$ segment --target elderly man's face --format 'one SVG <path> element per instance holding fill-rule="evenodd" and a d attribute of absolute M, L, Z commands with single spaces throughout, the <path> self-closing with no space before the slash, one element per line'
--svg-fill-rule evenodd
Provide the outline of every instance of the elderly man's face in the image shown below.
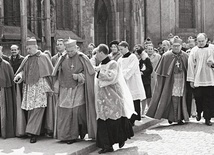
<path fill-rule="evenodd" d="M 69 57 L 73 57 L 77 52 L 77 50 L 76 46 L 72 46 L 70 47 L 66 47 L 66 51 L 67 51 Z"/>
<path fill-rule="evenodd" d="M 173 43 L 172 47 L 172 51 L 175 53 L 179 53 L 181 51 L 182 45 L 179 43 Z"/>
<path fill-rule="evenodd" d="M 19 51 L 18 47 L 14 48 L 10 48 L 12 49 L 10 50 L 12 55 L 15 56 L 19 53 Z"/>
<path fill-rule="evenodd" d="M 28 45 L 26 48 L 28 54 L 33 55 L 37 52 L 38 47 L 35 45 Z"/>

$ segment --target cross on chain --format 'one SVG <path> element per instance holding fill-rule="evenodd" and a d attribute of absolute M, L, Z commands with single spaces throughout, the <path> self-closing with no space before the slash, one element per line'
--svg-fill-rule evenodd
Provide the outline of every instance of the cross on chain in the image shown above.
<path fill-rule="evenodd" d="M 73 63 L 70 67 L 72 70 L 74 67 Z"/>
<path fill-rule="evenodd" d="M 177 60 L 176 65 L 179 69 L 180 64 Z"/>

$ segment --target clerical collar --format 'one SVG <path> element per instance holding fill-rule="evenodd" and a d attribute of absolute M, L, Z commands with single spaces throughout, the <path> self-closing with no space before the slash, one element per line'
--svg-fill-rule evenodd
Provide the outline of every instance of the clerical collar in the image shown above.
<path fill-rule="evenodd" d="M 206 45 L 202 47 L 197 47 L 200 48 L 204 48 L 209 47 L 209 44 L 206 44 Z"/>
<path fill-rule="evenodd" d="M 101 64 L 106 64 L 112 60 L 108 57 L 107 57 L 103 60 L 102 60 Z"/>
<path fill-rule="evenodd" d="M 128 52 L 122 56 L 124 57 L 122 58 L 126 58 L 130 56 L 131 54 L 132 53 Z"/>

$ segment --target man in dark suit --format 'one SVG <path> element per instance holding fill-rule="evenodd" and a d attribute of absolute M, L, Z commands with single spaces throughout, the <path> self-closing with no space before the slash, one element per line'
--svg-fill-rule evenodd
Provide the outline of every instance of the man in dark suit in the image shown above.
<path fill-rule="evenodd" d="M 25 57 L 21 56 L 19 52 L 20 52 L 19 47 L 16 45 L 12 45 L 11 48 L 11 54 L 12 54 L 9 58 L 9 62 L 11 65 L 13 69 L 13 70 L 15 74 L 18 69 L 24 58 Z"/>
<path fill-rule="evenodd" d="M 62 54 L 66 53 L 64 42 L 64 40 L 62 39 L 58 39 L 57 42 L 57 46 L 56 46 L 58 53 L 54 55 L 51 59 L 53 65 L 54 67 L 56 63 L 59 58 Z"/>

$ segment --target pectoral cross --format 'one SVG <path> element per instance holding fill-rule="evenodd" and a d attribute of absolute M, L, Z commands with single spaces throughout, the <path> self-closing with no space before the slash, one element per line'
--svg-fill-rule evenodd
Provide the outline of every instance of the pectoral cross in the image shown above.
<path fill-rule="evenodd" d="M 70 66 L 71 70 L 75 67 L 74 66 L 73 64 Z"/>
<path fill-rule="evenodd" d="M 177 60 L 176 65 L 179 69 L 180 64 Z"/>

